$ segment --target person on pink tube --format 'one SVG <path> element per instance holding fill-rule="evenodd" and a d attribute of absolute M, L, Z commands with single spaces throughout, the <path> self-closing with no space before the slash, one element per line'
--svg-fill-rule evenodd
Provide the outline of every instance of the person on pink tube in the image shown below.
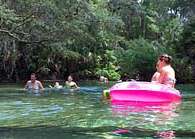
<path fill-rule="evenodd" d="M 159 69 L 158 69 L 160 74 L 158 78 L 158 81 L 156 82 L 163 84 L 164 84 L 171 87 L 175 87 L 176 80 L 175 77 L 175 72 L 171 65 L 172 59 L 172 57 L 166 54 L 163 54 L 159 56 L 157 63 L 157 65 Z"/>

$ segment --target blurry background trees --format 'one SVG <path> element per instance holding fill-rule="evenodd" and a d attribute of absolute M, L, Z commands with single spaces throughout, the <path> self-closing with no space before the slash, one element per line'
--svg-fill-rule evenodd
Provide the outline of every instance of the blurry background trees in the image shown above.
<path fill-rule="evenodd" d="M 150 80 L 152 74 L 155 70 L 155 62 L 159 54 L 163 53 L 167 53 L 173 56 L 174 60 L 174 64 L 177 74 L 177 80 L 180 82 L 192 82 L 195 78 L 195 19 L 194 14 L 195 10 L 195 2 L 191 0 L 188 1 L 180 0 L 89 0 L 12 0 L 0 0 L 0 81 L 18 81 L 26 79 L 31 72 L 35 72 L 43 79 L 64 79 L 67 75 L 72 74 L 82 79 L 88 78 L 93 79 L 102 75 L 106 76 L 111 80 L 117 80 L 121 78 L 136 78 L 142 80 Z"/>

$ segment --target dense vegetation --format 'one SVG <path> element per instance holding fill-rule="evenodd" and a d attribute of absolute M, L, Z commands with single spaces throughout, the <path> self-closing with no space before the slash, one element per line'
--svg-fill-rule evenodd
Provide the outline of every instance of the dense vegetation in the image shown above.
<path fill-rule="evenodd" d="M 68 75 L 73 73 L 76 77 L 85 79 L 87 78 L 94 79 L 101 75 L 107 76 L 111 80 L 117 80 L 121 78 L 138 78 L 141 80 L 149 80 L 155 69 L 156 58 L 162 53 L 167 53 L 173 56 L 178 81 L 183 82 L 193 82 L 195 78 L 195 18 L 193 17 L 195 10 L 195 2 L 192 0 L 100 0 L 0 0 L 0 81 L 16 81 L 25 80 L 31 72 L 35 72 L 43 79 L 63 79 Z"/>

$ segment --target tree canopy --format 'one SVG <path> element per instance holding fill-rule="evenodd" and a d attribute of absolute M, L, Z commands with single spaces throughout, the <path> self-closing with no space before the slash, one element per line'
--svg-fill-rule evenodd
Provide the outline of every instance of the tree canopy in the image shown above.
<path fill-rule="evenodd" d="M 173 56 L 178 80 L 182 82 L 193 81 L 195 78 L 195 65 L 194 60 L 195 54 L 194 39 L 195 21 L 193 16 L 195 11 L 195 2 L 190 0 L 189 1 L 177 0 L 88 0 L 15 0 L 11 1 L 7 0 L 0 0 L 0 80 L 5 80 L 14 81 L 25 80 L 31 72 L 35 72 L 43 79 L 63 79 L 71 73 L 80 78 L 96 78 L 102 75 L 106 76 L 111 80 L 117 80 L 126 76 L 129 78 L 134 78 L 138 77 L 142 80 L 149 80 L 155 69 L 156 58 L 162 53 L 167 53 Z"/>

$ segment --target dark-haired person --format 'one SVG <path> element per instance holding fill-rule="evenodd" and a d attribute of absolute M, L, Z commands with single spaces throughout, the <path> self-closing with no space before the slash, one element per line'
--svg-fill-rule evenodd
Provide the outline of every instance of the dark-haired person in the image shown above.
<path fill-rule="evenodd" d="M 32 90 L 40 90 L 44 89 L 42 83 L 40 81 L 36 80 L 36 74 L 34 73 L 32 73 L 30 77 L 30 78 L 29 82 L 28 80 L 25 86 L 25 89 Z"/>
<path fill-rule="evenodd" d="M 162 54 L 164 55 L 160 55 L 160 57 L 158 59 L 157 65 L 158 65 L 160 73 L 158 81 L 159 83 L 167 85 L 171 87 L 174 87 L 175 85 L 176 80 L 175 77 L 175 72 L 171 65 L 172 59 L 172 57 L 166 54 Z"/>
<path fill-rule="evenodd" d="M 78 84 L 77 86 L 76 82 L 74 82 L 72 77 L 73 76 L 69 75 L 67 80 L 66 83 L 65 83 L 68 88 L 73 89 L 79 89 Z"/>

